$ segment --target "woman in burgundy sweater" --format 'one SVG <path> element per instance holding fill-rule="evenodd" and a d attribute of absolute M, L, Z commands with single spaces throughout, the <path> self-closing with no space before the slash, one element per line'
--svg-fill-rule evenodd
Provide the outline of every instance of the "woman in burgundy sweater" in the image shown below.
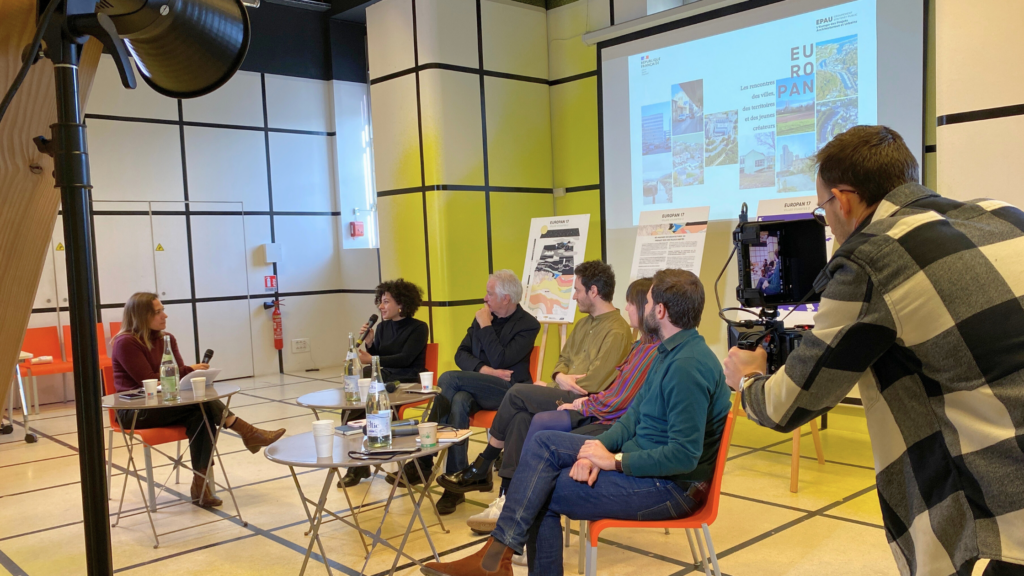
<path fill-rule="evenodd" d="M 142 380 L 159 378 L 159 368 L 164 351 L 164 339 L 167 315 L 156 294 L 141 292 L 132 295 L 126 302 L 121 331 L 112 338 L 112 353 L 114 385 L 119 393 L 142 387 Z M 202 410 L 198 404 L 193 404 L 169 408 L 132 410 L 119 410 L 119 421 L 128 425 L 138 413 L 134 428 L 143 429 L 179 425 L 184 425 L 189 436 L 192 467 L 196 471 L 191 488 L 192 503 L 205 508 L 222 505 L 222 501 L 214 496 L 209 485 L 203 490 L 205 476 L 212 452 L 212 441 L 206 432 Z M 254 453 L 278 440 L 285 432 L 283 428 L 272 432 L 255 428 L 229 412 L 224 425 L 240 435 L 246 447 Z M 179 353 L 175 337 L 170 335 L 172 353 L 182 378 L 193 371 L 208 369 L 207 364 L 184 365 Z M 203 403 L 213 423 L 220 422 L 226 408 L 218 399 Z"/>

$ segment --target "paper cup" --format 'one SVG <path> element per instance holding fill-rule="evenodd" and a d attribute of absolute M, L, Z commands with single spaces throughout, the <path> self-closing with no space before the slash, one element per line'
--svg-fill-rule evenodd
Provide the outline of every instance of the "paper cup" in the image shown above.
<path fill-rule="evenodd" d="M 316 420 L 318 421 L 313 421 L 311 426 L 313 434 L 316 436 L 325 435 L 333 435 L 335 430 L 335 424 L 334 420 Z"/>
<path fill-rule="evenodd" d="M 358 381 L 359 396 L 359 400 L 361 403 L 365 403 L 367 399 L 371 383 L 371 379 L 367 378 L 363 378 Z"/>
<path fill-rule="evenodd" d="M 156 379 L 148 379 L 142 381 L 147 397 L 155 397 L 157 393 L 158 389 L 159 381 Z"/>
<path fill-rule="evenodd" d="M 317 458 L 331 458 L 333 455 L 334 439 L 334 435 L 314 435 L 314 438 L 316 450 Z"/>
<path fill-rule="evenodd" d="M 419 374 L 421 385 L 421 389 L 424 391 L 430 391 L 433 387 L 433 382 L 434 372 L 421 372 Z"/>
<path fill-rule="evenodd" d="M 206 392 L 206 377 L 197 377 L 191 379 L 191 383 L 193 392 L 195 396 L 200 397 L 205 396 Z"/>
<path fill-rule="evenodd" d="M 426 422 L 418 424 L 418 429 L 421 448 L 432 448 L 437 446 L 437 423 L 433 422 Z"/>

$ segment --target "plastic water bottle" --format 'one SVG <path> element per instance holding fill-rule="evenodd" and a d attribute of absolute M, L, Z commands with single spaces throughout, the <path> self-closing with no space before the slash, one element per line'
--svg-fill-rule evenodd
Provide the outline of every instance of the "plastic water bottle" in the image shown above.
<path fill-rule="evenodd" d="M 170 335 L 164 335 L 164 348 L 160 370 L 160 379 L 162 390 L 163 399 L 166 401 L 173 401 L 178 400 L 178 384 L 179 378 L 178 367 L 172 352 Z"/>
<path fill-rule="evenodd" d="M 372 356 L 372 373 L 370 387 L 365 406 L 367 426 L 366 444 L 370 448 L 390 448 L 392 443 L 391 424 L 391 411 L 389 397 L 380 373 L 379 356 Z"/>

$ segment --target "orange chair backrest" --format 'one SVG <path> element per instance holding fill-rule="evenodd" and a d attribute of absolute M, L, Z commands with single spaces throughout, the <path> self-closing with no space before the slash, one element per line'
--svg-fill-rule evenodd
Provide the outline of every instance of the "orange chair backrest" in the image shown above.
<path fill-rule="evenodd" d="M 535 382 L 539 380 L 539 373 L 541 368 L 539 365 L 540 350 L 540 346 L 535 346 L 532 350 L 530 360 L 530 372 L 532 378 Z"/>
<path fill-rule="evenodd" d="M 114 375 L 112 366 L 106 366 L 102 368 L 104 395 L 110 395 L 115 393 L 116 391 L 114 384 Z M 117 422 L 114 410 L 108 410 L 108 415 L 111 427 L 117 427 Z"/>
<path fill-rule="evenodd" d="M 122 322 L 112 321 L 109 324 L 110 333 L 111 339 L 121 331 Z"/>
<path fill-rule="evenodd" d="M 73 350 L 72 346 L 71 327 L 70 325 L 63 326 L 64 348 L 67 361 L 71 361 Z M 103 330 L 102 323 L 97 323 L 96 327 L 99 357 L 103 357 L 107 356 L 106 345 Z"/>
<path fill-rule="evenodd" d="M 716 461 L 714 473 L 706 506 L 708 517 L 704 523 L 710 524 L 716 519 L 718 511 L 722 483 L 724 474 L 724 470 L 728 457 L 735 417 L 734 413 L 730 411 L 727 416 Z"/>
<path fill-rule="evenodd" d="M 61 360 L 61 348 L 58 331 L 56 326 L 48 326 L 50 327 L 28 328 L 21 347 L 21 350 L 31 353 L 36 357 L 45 356 L 52 356 L 56 362 Z"/>
<path fill-rule="evenodd" d="M 426 350 L 425 370 L 432 373 L 435 387 L 439 376 L 438 371 L 438 353 L 439 345 L 436 343 L 428 343 Z"/>

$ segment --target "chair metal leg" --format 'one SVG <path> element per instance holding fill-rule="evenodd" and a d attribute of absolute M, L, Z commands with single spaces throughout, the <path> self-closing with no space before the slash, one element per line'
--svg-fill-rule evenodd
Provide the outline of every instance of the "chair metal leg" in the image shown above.
<path fill-rule="evenodd" d="M 711 573 L 709 569 L 709 564 L 707 561 L 707 557 L 705 554 L 705 550 L 702 541 L 701 533 L 695 530 L 694 534 L 697 541 L 697 545 L 700 551 L 702 562 L 703 569 L 705 573 L 705 576 L 711 576 Z"/>
<path fill-rule="evenodd" d="M 685 531 L 688 541 L 689 546 L 694 563 L 694 569 L 700 570 L 702 566 L 702 560 L 698 559 L 696 548 L 695 548 L 693 535 L 691 529 L 685 529 Z"/>
<path fill-rule="evenodd" d="M 579 529 L 579 541 L 578 564 L 578 574 L 584 574 L 585 566 L 585 557 L 586 551 L 585 544 L 589 539 L 588 533 L 589 527 L 588 521 L 580 520 Z"/>
<path fill-rule="evenodd" d="M 791 455 L 791 476 L 790 491 L 797 494 L 799 483 L 800 450 L 801 438 L 801 431 L 799 428 L 793 432 Z"/>
<path fill-rule="evenodd" d="M 702 526 L 709 553 L 715 576 L 721 576 L 721 572 L 718 564 L 718 560 L 713 545 L 708 525 L 704 523 Z"/>
<path fill-rule="evenodd" d="M 586 550 L 586 555 L 585 576 L 596 576 L 597 556 L 597 546 L 592 546 L 588 537 L 585 542 Z"/>
<path fill-rule="evenodd" d="M 147 482 L 147 489 L 150 512 L 156 512 L 156 498 L 154 481 L 153 476 L 154 472 L 153 470 L 151 449 L 149 445 L 143 444 L 144 461 L 146 470 Z"/>
<path fill-rule="evenodd" d="M 180 464 L 181 456 L 181 443 L 180 439 L 177 443 L 176 458 L 177 460 L 175 464 L 175 483 L 180 485 L 180 472 L 181 468 Z"/>
<path fill-rule="evenodd" d="M 106 477 L 107 483 L 108 499 L 112 499 L 111 487 L 112 471 L 112 462 L 113 436 L 114 432 L 112 428 L 108 428 L 107 443 L 107 472 Z"/>
<path fill-rule="evenodd" d="M 564 547 L 568 549 L 570 545 L 571 527 L 571 520 L 567 517 L 563 517 L 565 522 L 564 535 Z"/>

